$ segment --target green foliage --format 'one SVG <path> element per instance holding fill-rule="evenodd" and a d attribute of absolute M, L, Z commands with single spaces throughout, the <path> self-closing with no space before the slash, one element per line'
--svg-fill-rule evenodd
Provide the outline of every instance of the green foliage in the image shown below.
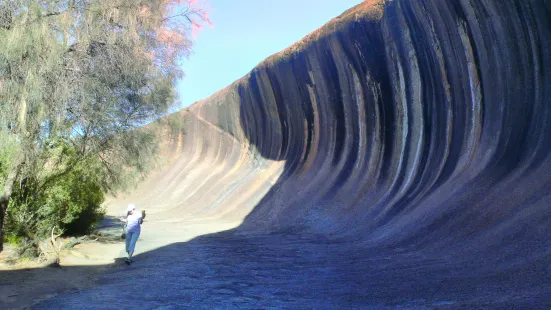
<path fill-rule="evenodd" d="M 198 1 L 160 0 L 74 0 L 69 1 L 47 0 L 10 0 L 0 2 L 0 117 L 0 206 L 7 207 L 6 221 L 8 235 L 0 240 L 34 240 L 43 236 L 55 225 L 70 233 L 82 233 L 90 229 L 101 217 L 100 205 L 104 194 L 125 188 L 147 171 L 157 149 L 154 135 L 140 128 L 163 114 L 175 100 L 174 81 L 183 74 L 179 59 L 188 55 L 191 47 L 190 32 L 192 27 L 209 21 L 203 9 L 197 6 Z M 0 213 L 0 235 L 5 231 L 3 218 Z"/>
<path fill-rule="evenodd" d="M 13 162 L 16 154 L 18 150 L 17 145 L 12 137 L 9 136 L 0 131 L 0 147 L 1 145 L 0 152 L 0 190 L 4 185 L 4 180 L 5 180 Z"/>
<path fill-rule="evenodd" d="M 39 256 L 39 252 L 38 249 L 32 241 L 27 239 L 22 239 L 21 241 L 17 243 L 17 245 L 16 252 L 18 257 L 23 261 L 27 261 L 31 259 L 35 258 Z"/>
<path fill-rule="evenodd" d="M 55 226 L 60 227 L 66 235 L 85 234 L 95 227 L 103 217 L 104 213 L 101 206 L 104 200 L 102 185 L 105 177 L 101 168 L 102 164 L 98 158 L 92 157 L 82 160 L 78 159 L 73 148 L 67 145 L 60 144 L 60 146 L 50 148 L 45 156 L 49 157 L 51 162 L 56 162 L 55 168 L 46 168 L 40 173 L 26 179 L 15 187 L 7 216 L 6 234 L 7 240 L 37 240 L 47 237 L 50 230 Z"/>
<path fill-rule="evenodd" d="M 6 240 L 5 241 L 11 245 L 14 246 L 20 245 L 24 240 L 24 238 L 20 236 L 12 234 L 9 234 L 5 236 Z"/>
<path fill-rule="evenodd" d="M 164 125 L 166 124 L 168 127 L 172 136 L 176 136 L 180 133 L 185 134 L 185 120 L 181 113 L 178 112 L 171 114 L 159 120 Z"/>

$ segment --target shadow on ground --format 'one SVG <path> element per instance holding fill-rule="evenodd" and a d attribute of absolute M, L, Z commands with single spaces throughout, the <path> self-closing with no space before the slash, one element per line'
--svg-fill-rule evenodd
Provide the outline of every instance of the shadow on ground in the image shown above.
<path fill-rule="evenodd" d="M 261 158 L 286 162 L 283 173 L 238 229 L 202 236 L 185 243 L 174 243 L 136 256 L 134 265 L 126 266 L 120 259 L 106 267 L 94 286 L 54 297 L 36 305 L 35 309 L 205 308 L 276 309 L 367 308 L 551 308 L 550 204 L 551 172 L 549 133 L 550 123 L 548 66 L 543 66 L 550 50 L 542 42 L 548 42 L 548 5 L 540 1 L 506 1 L 497 7 L 492 1 L 465 2 L 389 1 L 384 21 L 352 23 L 277 66 L 254 70 L 236 93 L 226 92 L 240 111 L 230 110 L 224 115 L 239 115 L 237 119 L 227 120 L 225 127 L 240 126 L 247 140 Z M 284 233 L 297 224 L 316 232 L 349 230 L 354 240 L 396 240 L 368 247 L 325 235 Z M 208 171 L 225 159 L 214 145 L 200 143 L 200 158 L 215 158 Z M 57 274 L 88 274 L 93 267 L 66 267 Z M 0 272 L 2 281 L 18 279 L 25 271 Z M 280 233 L 262 233 L 267 222 Z M 212 113 L 212 118 L 223 118 L 223 113 Z M 365 57 L 362 51 L 378 52 Z M 521 43 L 511 45 L 511 37 Z M 472 107 L 465 104 L 472 97 Z M 115 236 L 116 225 L 110 228 Z"/>
<path fill-rule="evenodd" d="M 57 296 L 35 306 L 36 309 L 85 308 L 117 309 L 136 306 L 143 309 L 202 308 L 238 308 L 242 309 L 263 308 L 334 308 L 405 307 L 409 308 L 440 307 L 510 307 L 533 308 L 551 304 L 551 283 L 549 261 L 535 261 L 518 268 L 499 268 L 497 261 L 490 263 L 483 256 L 462 262 L 411 248 L 382 248 L 368 251 L 337 240 L 327 240 L 320 236 L 307 237 L 291 234 L 272 234 L 252 235 L 232 230 L 199 237 L 185 243 L 175 243 L 150 252 L 137 255 L 134 264 L 126 266 L 121 258 L 107 267 L 94 287 Z M 71 267 L 85 273 L 88 267 Z M 10 272 L 1 272 L 1 277 L 10 278 Z M 491 264 L 496 268 L 488 269 Z"/>
<path fill-rule="evenodd" d="M 117 243 L 124 242 L 123 234 L 124 230 L 124 223 L 121 222 L 118 217 L 112 216 L 106 216 L 102 222 L 95 231 L 92 235 L 94 240 L 95 238 L 97 242 L 106 243 Z"/>

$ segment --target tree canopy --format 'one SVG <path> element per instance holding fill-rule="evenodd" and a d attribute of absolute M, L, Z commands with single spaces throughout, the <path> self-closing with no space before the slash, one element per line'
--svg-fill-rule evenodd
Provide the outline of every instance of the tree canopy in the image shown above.
<path fill-rule="evenodd" d="M 0 199 L 0 230 L 7 208 L 19 200 L 13 199 L 14 189 L 34 195 L 43 194 L 54 181 L 73 172 L 77 162 L 97 159 L 100 177 L 94 183 L 103 191 L 114 191 L 124 183 L 126 175 L 143 171 L 156 148 L 151 132 L 135 129 L 163 114 L 174 101 L 174 83 L 183 73 L 178 60 L 190 54 L 192 32 L 210 22 L 203 4 L 194 0 L 0 0 L 0 185 L 3 189 Z M 23 189 L 26 183 L 35 187 L 30 192 Z"/>

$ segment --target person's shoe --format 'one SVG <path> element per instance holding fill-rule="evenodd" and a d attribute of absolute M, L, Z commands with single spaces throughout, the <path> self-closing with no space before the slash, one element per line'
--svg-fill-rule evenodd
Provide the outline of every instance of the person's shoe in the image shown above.
<path fill-rule="evenodd" d="M 127 258 L 125 261 L 126 264 L 129 265 L 132 263 L 132 260 Z"/>

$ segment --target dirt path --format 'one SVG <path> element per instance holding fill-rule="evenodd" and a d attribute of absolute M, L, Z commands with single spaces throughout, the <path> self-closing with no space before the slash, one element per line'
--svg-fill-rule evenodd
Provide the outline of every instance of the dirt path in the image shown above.
<path fill-rule="evenodd" d="M 109 236 L 116 236 L 117 228 L 108 223 L 103 229 L 105 240 L 79 245 L 64 255 L 61 268 L 43 268 L 0 271 L 2 309 L 20 308 L 47 309 L 119 309 L 137 305 L 144 309 L 174 309 L 187 308 L 198 309 L 227 308 L 255 309 L 284 308 L 429 308 L 441 309 L 482 307 L 499 308 L 514 305 L 520 308 L 531 308 L 551 303 L 551 288 L 545 264 L 536 264 L 527 269 L 511 269 L 498 273 L 479 268 L 478 262 L 457 262 L 451 257 L 444 257 L 411 248 L 381 249 L 369 250 L 340 240 L 328 240 L 321 236 L 288 233 L 268 234 L 252 234 L 233 229 L 239 223 L 225 223 L 213 220 L 185 221 L 179 219 L 156 221 L 153 216 L 144 226 L 133 265 L 127 266 L 123 263 L 122 242 L 116 241 L 108 242 Z"/>
<path fill-rule="evenodd" d="M 176 242 L 138 255 L 134 264 L 130 266 L 119 264 L 99 276 L 95 286 L 57 296 L 36 305 L 35 309 L 118 309 L 132 307 L 144 309 L 372 309 L 386 309 L 515 308 L 534 308 L 551 304 L 551 285 L 544 271 L 547 266 L 542 264 L 499 272 L 485 269 L 480 262 L 457 262 L 451 257 L 444 257 L 414 249 L 383 249 L 369 250 L 336 240 L 327 240 L 320 236 L 293 234 L 254 234 L 231 230 L 197 237 L 186 242 Z"/>
<path fill-rule="evenodd" d="M 73 292 L 98 285 L 98 280 L 105 275 L 116 273 L 127 266 L 122 263 L 125 256 L 123 241 L 120 237 L 122 228 L 116 217 L 116 212 L 111 211 L 99 230 L 100 236 L 97 241 L 92 241 L 76 245 L 73 249 L 62 251 L 60 268 L 42 266 L 37 263 L 30 262 L 11 265 L 4 261 L 8 253 L 3 253 L 0 257 L 0 309 L 26 309 L 35 304 L 63 293 Z M 179 221 L 171 222 L 159 221 L 149 218 L 144 222 L 142 234 L 137 244 L 136 255 L 138 257 L 149 251 L 174 243 L 187 241 L 201 235 L 216 232 L 235 227 L 238 223 L 214 223 L 208 220 L 183 222 Z"/>
<path fill-rule="evenodd" d="M 247 232 L 236 229 L 241 223 L 209 218 L 197 219 L 168 211 L 147 215 L 136 249 L 135 263 L 130 266 L 124 264 L 124 245 L 120 237 L 123 228 L 117 220 L 118 210 L 108 210 L 109 215 L 100 228 L 99 240 L 78 245 L 64 252 L 61 258 L 61 268 L 31 266 L 15 267 L 0 266 L 0 309 L 118 309 L 136 306 L 143 309 L 206 309 L 219 308 L 259 309 L 396 308 L 454 309 L 459 308 L 535 308 L 551 304 L 551 271 L 547 259 L 518 267 L 491 266 L 483 254 L 468 261 L 458 261 L 451 254 L 433 253 L 417 248 L 370 248 L 364 244 L 358 246 L 349 240 L 329 240 L 322 236 L 285 232 L 276 233 Z"/>
<path fill-rule="evenodd" d="M 73 268 L 61 268 L 41 267 L 36 265 L 28 264 L 26 268 L 21 266 L 11 267 L 2 266 L 0 270 L 0 309 L 25 309 L 36 303 L 61 293 L 85 288 L 91 286 L 98 275 L 106 270 L 107 266 L 101 266 L 81 268 L 77 267 Z"/>

